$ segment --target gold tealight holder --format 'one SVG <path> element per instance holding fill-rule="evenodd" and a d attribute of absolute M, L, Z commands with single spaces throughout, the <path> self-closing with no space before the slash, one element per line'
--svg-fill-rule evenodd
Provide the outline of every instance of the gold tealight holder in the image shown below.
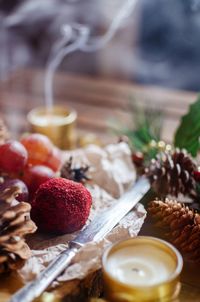
<path fill-rule="evenodd" d="M 156 238 L 143 236 L 138 236 L 136 238 L 120 242 L 114 245 L 105 252 L 102 260 L 106 299 L 107 298 L 109 302 L 161 302 L 173 301 L 178 295 L 180 291 L 180 283 L 179 279 L 183 264 L 183 261 L 181 256 L 177 249 L 170 244 L 162 240 Z"/>
<path fill-rule="evenodd" d="M 32 110 L 28 113 L 27 118 L 30 125 L 31 131 L 43 134 L 47 136 L 51 139 L 53 143 L 61 149 L 72 149 L 76 147 L 76 142 L 77 138 L 76 133 L 76 125 L 77 115 L 76 111 L 67 107 L 59 105 L 61 106 L 54 106 L 50 109 L 46 107 L 39 107 Z"/>

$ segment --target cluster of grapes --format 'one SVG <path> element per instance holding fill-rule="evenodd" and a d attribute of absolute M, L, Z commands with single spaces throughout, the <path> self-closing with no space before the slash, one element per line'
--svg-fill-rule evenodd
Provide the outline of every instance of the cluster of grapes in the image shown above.
<path fill-rule="evenodd" d="M 61 165 L 61 151 L 53 145 L 51 141 L 45 136 L 40 134 L 28 134 L 19 141 L 14 140 L 10 140 L 1 145 L 0 146 L 0 172 L 3 177 L 4 181 L 0 185 L 0 190 L 3 190 L 9 187 L 14 186 L 18 186 L 21 191 L 17 198 L 20 201 L 31 201 L 36 191 L 40 185 L 51 178 L 55 177 L 56 172 L 58 171 Z"/>

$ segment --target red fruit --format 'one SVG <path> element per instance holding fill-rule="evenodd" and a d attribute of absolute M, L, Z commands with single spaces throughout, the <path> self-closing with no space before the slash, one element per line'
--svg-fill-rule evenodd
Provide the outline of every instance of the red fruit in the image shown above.
<path fill-rule="evenodd" d="M 73 182 L 73 181 L 61 178 L 54 178 L 41 185 L 36 193 L 35 198 L 32 204 L 31 218 L 36 222 L 39 229 L 44 232 L 55 233 L 59 234 L 70 233 L 80 230 L 85 224 L 89 215 L 92 199 L 90 192 L 80 183 Z"/>
<path fill-rule="evenodd" d="M 47 162 L 44 163 L 45 165 L 49 167 L 54 171 L 58 171 L 61 166 L 62 162 L 62 156 L 61 152 L 58 148 L 54 147 L 51 153 L 48 158 Z"/>
<path fill-rule="evenodd" d="M 200 182 L 200 170 L 199 169 L 193 172 L 194 178 L 199 184 Z"/>
<path fill-rule="evenodd" d="M 53 145 L 52 143 L 47 136 L 41 134 L 35 133 L 24 137 L 21 139 L 21 143 L 24 145 L 28 152 L 28 163 L 34 165 L 41 165 L 45 164 L 48 160 L 49 157 L 53 151 Z"/>
<path fill-rule="evenodd" d="M 142 165 L 144 161 L 144 154 L 142 152 L 138 151 L 134 153 L 132 153 L 132 159 L 133 163 L 137 166 L 142 166 Z"/>
<path fill-rule="evenodd" d="M 28 155 L 27 151 L 23 145 L 19 142 L 14 140 L 11 140 L 2 145 L 0 145 L 0 170 L 9 174 L 20 173 L 23 169 L 27 162 Z"/>
<path fill-rule="evenodd" d="M 33 195 L 41 184 L 54 177 L 54 171 L 48 167 L 40 165 L 35 165 L 37 166 L 28 166 L 24 171 L 23 180 L 26 184 L 28 187 L 31 197 L 33 197 Z"/>

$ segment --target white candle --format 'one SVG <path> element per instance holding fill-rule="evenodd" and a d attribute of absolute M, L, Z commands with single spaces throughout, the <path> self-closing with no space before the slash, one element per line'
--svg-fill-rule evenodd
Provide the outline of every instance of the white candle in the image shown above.
<path fill-rule="evenodd" d="M 176 264 L 174 260 L 171 255 L 159 249 L 159 248 L 155 246 L 143 245 L 141 246 L 129 246 L 114 252 L 112 254 L 107 260 L 107 270 L 115 279 L 128 285 L 145 286 L 151 286 L 168 280 L 176 268 Z"/>
<path fill-rule="evenodd" d="M 144 236 L 140 236 L 133 239 L 120 242 L 114 245 L 105 252 L 102 259 L 105 290 L 106 296 L 110 302 L 133 302 L 150 301 L 154 302 L 163 301 L 171 301 L 170 299 L 178 296 L 180 289 L 180 285 L 179 278 L 183 262 L 180 253 L 170 244 L 162 240 L 156 238 Z"/>

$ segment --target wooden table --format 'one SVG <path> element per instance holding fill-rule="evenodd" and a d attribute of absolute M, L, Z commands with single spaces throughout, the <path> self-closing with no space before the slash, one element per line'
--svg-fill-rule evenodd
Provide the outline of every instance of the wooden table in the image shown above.
<path fill-rule="evenodd" d="M 54 94 L 56 103 L 66 104 L 75 108 L 78 113 L 78 130 L 80 136 L 90 133 L 94 133 L 99 139 L 105 143 L 117 140 L 108 130 L 108 121 L 113 118 L 119 118 L 123 124 L 130 124 L 131 120 L 131 116 L 129 110 L 129 105 L 130 99 L 135 100 L 143 104 L 156 106 L 162 108 L 165 115 L 162 136 L 163 140 L 170 141 L 174 131 L 178 125 L 180 116 L 184 114 L 187 110 L 189 105 L 195 100 L 197 94 L 184 91 L 173 91 L 151 86 L 143 86 L 130 83 L 116 82 L 110 80 L 76 75 L 60 73 L 56 75 L 54 83 Z M 12 75 L 9 79 L 0 83 L 0 109 L 13 135 L 17 137 L 23 132 L 27 130 L 26 114 L 31 109 L 37 106 L 44 105 L 44 72 L 36 70 L 20 70 Z M 200 301 L 200 267 L 185 263 L 182 279 L 183 286 L 179 302 L 195 302 Z M 7 287 L 8 292 L 13 292 L 21 284 L 13 281 L 15 277 L 0 282 L 0 292 Z M 141 231 L 141 234 L 155 235 L 150 226 L 145 223 Z"/>
<path fill-rule="evenodd" d="M 186 112 L 189 104 L 195 100 L 196 94 L 184 91 L 173 91 L 151 86 L 143 86 L 130 83 L 116 82 L 110 80 L 76 75 L 60 73 L 56 75 L 54 82 L 54 95 L 56 103 L 65 104 L 72 106 L 78 111 L 78 125 L 80 133 L 93 132 L 107 143 L 112 138 L 108 130 L 108 123 L 111 118 L 116 117 L 120 119 L 124 124 L 130 124 L 129 104 L 131 100 L 139 102 L 146 105 L 150 105 L 161 108 L 165 114 L 162 136 L 164 140 L 170 141 L 173 133 L 178 124 L 180 116 Z M 0 83 L 0 109 L 6 118 L 9 126 L 14 134 L 19 134 L 27 130 L 27 123 L 25 117 L 28 111 L 34 107 L 44 105 L 44 72 L 35 70 L 23 70 L 15 73 L 6 81 Z"/>

